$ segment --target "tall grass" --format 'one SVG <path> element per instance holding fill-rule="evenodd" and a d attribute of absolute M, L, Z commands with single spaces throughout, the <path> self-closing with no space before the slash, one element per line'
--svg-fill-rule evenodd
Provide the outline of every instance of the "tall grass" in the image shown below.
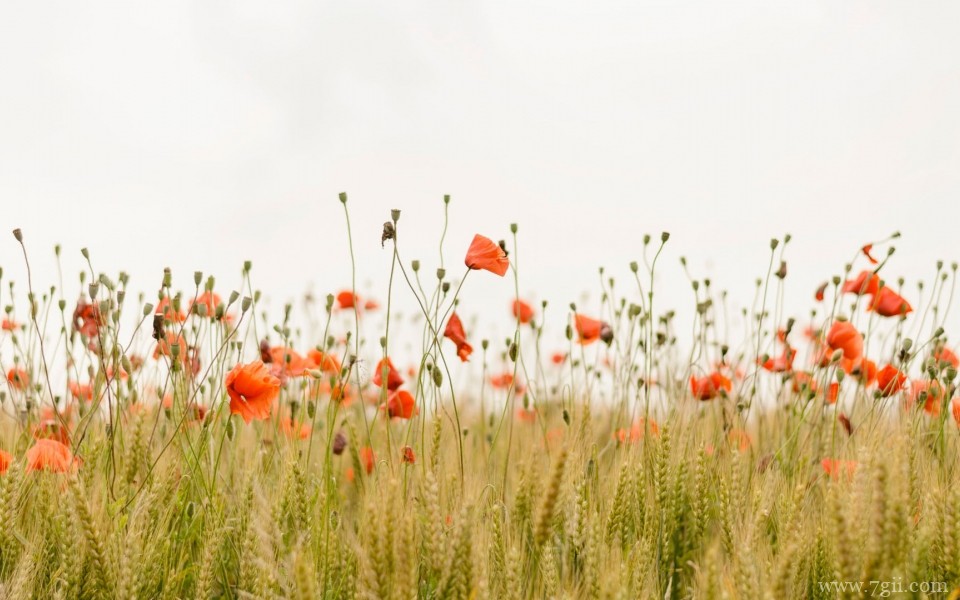
<path fill-rule="evenodd" d="M 654 271 L 669 236 L 631 267 L 637 290 L 621 290 L 603 270 L 597 342 L 567 314 L 566 348 L 555 356 L 544 350 L 546 303 L 532 323 L 518 323 L 504 344 L 480 340 L 471 358 L 483 380 L 453 382 L 448 362 L 457 358 L 443 328 L 469 287 L 440 268 L 433 283 L 425 283 L 419 261 L 404 262 L 402 220 L 395 210 L 378 241 L 393 244 L 391 278 L 382 296 L 413 295 L 421 312 L 420 355 L 404 358 L 420 367 L 402 376 L 418 407 L 410 419 L 388 418 L 387 364 L 378 387 L 360 365 L 390 357 L 397 324 L 371 331 L 353 283 L 351 307 L 329 296 L 315 332 L 292 324 L 290 307 L 276 324 L 259 314 L 248 262 L 243 271 L 244 291 L 207 303 L 217 283 L 197 273 L 194 290 L 174 291 L 167 272 L 155 299 L 127 300 L 127 276 L 96 275 L 89 256 L 82 305 L 96 307 L 95 326 L 85 326 L 55 286 L 38 293 L 29 279 L 24 309 L 11 281 L 0 359 L 12 374 L 3 393 L 0 445 L 12 458 L 0 481 L 0 598 L 827 598 L 871 595 L 828 587 L 834 582 L 900 582 L 904 597 L 925 597 L 908 589 L 911 583 L 937 582 L 941 596 L 960 585 L 960 441 L 952 413 L 957 369 L 944 354 L 943 320 L 952 300 L 952 279 L 939 274 L 929 303 L 905 318 L 881 319 L 863 311 L 863 297 L 842 295 L 839 277 L 815 322 L 827 328 L 842 313 L 866 334 L 867 353 L 914 375 L 911 387 L 888 395 L 866 376 L 864 363 L 845 369 L 837 349 L 816 366 L 769 371 L 759 367 L 778 352 L 777 328 L 786 340 L 801 337 L 782 309 L 784 243 L 771 244 L 770 273 L 759 284 L 742 339 L 727 334 L 725 297 L 705 281 L 689 280 L 696 299 L 693 336 L 679 341 L 672 311 L 654 312 Z M 224 381 L 228 372 L 273 348 L 285 348 L 271 364 L 283 383 L 269 419 L 248 423 L 231 412 Z M 62 440 L 76 460 L 39 467 L 30 449 L 47 436 Z M 704 401 L 688 379 L 723 371 L 732 383 L 709 388 Z M 313 346 L 340 364 L 333 369 L 315 361 L 297 370 L 298 352 Z M 517 229 L 512 227 L 511 282 L 518 291 Z M 822 332 L 809 341 L 811 362 L 824 344 Z M 157 356 L 136 355 L 153 333 Z M 835 405 L 825 395 L 831 383 L 840 383 Z M 68 382 L 89 384 L 89 392 L 71 389 Z M 158 303 L 171 309 L 154 317 Z"/>

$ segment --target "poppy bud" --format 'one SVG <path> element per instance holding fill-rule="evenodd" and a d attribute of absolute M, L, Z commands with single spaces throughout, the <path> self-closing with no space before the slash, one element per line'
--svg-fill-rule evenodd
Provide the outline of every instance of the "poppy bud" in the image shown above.
<path fill-rule="evenodd" d="M 445 276 L 446 272 L 444 268 L 438 268 L 436 272 L 436 273 L 438 280 L 443 280 Z"/>
<path fill-rule="evenodd" d="M 60 299 L 58 302 L 58 306 L 61 311 L 65 310 L 66 305 L 66 301 L 64 299 Z M 152 306 L 151 305 L 150 310 L 152 310 Z"/>
<path fill-rule="evenodd" d="M 227 419 L 226 432 L 227 436 L 232 442 L 235 437 L 236 429 L 233 419 Z"/>
<path fill-rule="evenodd" d="M 242 312 L 246 312 L 250 307 L 252 303 L 252 299 L 248 296 L 244 296 L 241 302 L 241 308 Z"/>
<path fill-rule="evenodd" d="M 81 252 L 82 256 L 86 259 L 89 259 L 89 253 L 88 249 L 86 247 L 82 248 L 81 247 Z M 15 236 L 16 238 L 16 234 L 15 232 Z"/>
<path fill-rule="evenodd" d="M 512 362 L 516 362 L 517 358 L 518 349 L 516 344 L 512 343 L 509 348 L 509 357 Z"/>
<path fill-rule="evenodd" d="M 99 290 L 99 285 L 96 283 L 91 283 L 88 287 L 88 292 L 91 300 L 94 300 L 98 294 Z"/>
<path fill-rule="evenodd" d="M 230 294 L 228 300 L 228 305 L 232 305 L 236 302 L 239 297 L 239 293 L 235 290 L 233 290 Z"/>
<path fill-rule="evenodd" d="M 781 280 L 785 278 L 787 274 L 787 264 L 785 261 L 781 261 L 780 267 L 775 274 Z"/>
<path fill-rule="evenodd" d="M 938 327 L 935 331 L 933 335 L 934 338 L 938 338 L 942 336 L 944 334 L 944 330 L 943 327 Z"/>
<path fill-rule="evenodd" d="M 644 246 L 648 245 L 651 240 L 651 236 L 649 234 L 645 234 L 643 237 L 643 242 Z"/>
<path fill-rule="evenodd" d="M 843 380 L 845 376 L 845 372 L 841 369 L 836 370 L 836 378 L 838 382 L 838 383 L 842 383 Z"/>
<path fill-rule="evenodd" d="M 338 431 L 335 436 L 332 443 L 332 450 L 333 454 L 338 456 L 343 453 L 347 445 L 347 439 L 342 432 Z"/>
<path fill-rule="evenodd" d="M 347 200 L 347 194 L 346 192 L 343 192 L 339 193 L 339 199 L 342 204 L 346 204 Z"/>
<path fill-rule="evenodd" d="M 517 223 L 511 223 L 510 225 L 510 229 L 511 233 L 515 234 L 517 233 L 518 229 Z"/>
<path fill-rule="evenodd" d="M 842 348 L 838 348 L 838 349 L 834 351 L 831 357 L 831 363 L 837 363 L 842 358 L 843 354 L 843 350 Z"/>
<path fill-rule="evenodd" d="M 433 368 L 432 371 L 432 378 L 434 383 L 437 388 L 441 388 L 443 381 L 443 376 L 441 370 L 438 368 Z"/>
<path fill-rule="evenodd" d="M 770 246 L 771 250 L 775 250 L 778 246 L 779 244 L 779 240 L 775 238 L 774 238 L 770 240 Z"/>
<path fill-rule="evenodd" d="M 194 281 L 196 286 L 200 285 L 203 279 L 203 275 L 201 271 L 195 271 L 194 274 Z"/>
<path fill-rule="evenodd" d="M 565 331 L 565 336 L 567 340 L 571 340 L 572 338 L 573 332 L 572 327 L 568 324 Z"/>
<path fill-rule="evenodd" d="M 670 237 L 670 233 L 665 231 L 661 233 L 661 241 L 662 243 L 666 243 L 669 239 Z"/>
<path fill-rule="evenodd" d="M 444 293 L 448 293 L 450 289 L 450 283 L 448 282 L 443 282 L 441 286 L 442 292 Z"/>
<path fill-rule="evenodd" d="M 418 260 L 413 260 L 411 263 L 411 267 L 415 274 L 419 271 L 420 267 L 420 261 Z"/>
<path fill-rule="evenodd" d="M 631 261 L 629 265 L 631 272 L 636 273 L 638 272 L 638 263 L 635 261 Z"/>
<path fill-rule="evenodd" d="M 194 313 L 202 317 L 207 316 L 207 307 L 204 303 L 193 304 Z"/>
<path fill-rule="evenodd" d="M 392 209 L 391 212 L 391 218 L 394 223 L 395 223 L 399 220 L 401 212 L 399 209 Z"/>
<path fill-rule="evenodd" d="M 610 345 L 614 338 L 614 334 L 612 329 L 607 323 L 603 323 L 601 327 L 600 334 L 600 338 L 605 344 Z"/>
<path fill-rule="evenodd" d="M 449 204 L 451 196 L 449 194 L 445 194 L 443 198 L 443 200 L 445 204 Z"/>
<path fill-rule="evenodd" d="M 244 273 L 249 273 L 252 267 L 252 263 L 250 260 L 246 260 L 243 264 L 243 269 Z"/>
<path fill-rule="evenodd" d="M 958 372 L 956 368 L 951 366 L 946 369 L 945 373 L 945 377 L 948 382 L 952 382 L 957 376 Z"/>
<path fill-rule="evenodd" d="M 306 408 L 307 415 L 311 420 L 315 418 L 316 412 L 316 403 L 312 401 L 307 403 Z"/>
<path fill-rule="evenodd" d="M 172 276 L 171 272 L 169 268 L 165 268 L 163 277 L 162 282 L 162 287 L 166 288 L 171 286 L 172 280 Z"/>
<path fill-rule="evenodd" d="M 489 340 L 485 339 L 482 339 L 481 342 L 481 348 L 486 351 L 489 345 Z"/>
<path fill-rule="evenodd" d="M 144 305 L 143 312 L 143 316 L 145 317 L 149 315 L 153 310 L 154 308 L 153 304 L 148 303 Z M 61 309 L 62 311 L 62 306 Z"/>
<path fill-rule="evenodd" d="M 792 238 L 792 235 L 788 233 L 784 235 L 784 244 L 786 244 L 790 242 Z"/>

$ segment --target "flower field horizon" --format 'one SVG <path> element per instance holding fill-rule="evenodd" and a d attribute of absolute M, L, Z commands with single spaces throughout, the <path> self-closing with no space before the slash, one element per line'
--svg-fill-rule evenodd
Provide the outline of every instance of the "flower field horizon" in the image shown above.
<path fill-rule="evenodd" d="M 600 268 L 595 303 L 531 301 L 520 293 L 524 272 L 517 224 L 502 232 L 479 231 L 470 239 L 447 239 L 446 196 L 438 259 L 406 256 L 407 225 L 400 210 L 385 214 L 381 231 L 353 231 L 348 197 L 340 195 L 352 278 L 275 315 L 265 310 L 254 263 L 245 261 L 236 289 L 201 271 L 182 289 L 165 270 L 156 289 L 133 290 L 128 272 L 103 273 L 85 248 L 79 296 L 66 295 L 58 245 L 56 274 L 35 270 L 32 232 L 13 231 L 18 263 L 0 264 L 0 362 L 5 380 L 0 393 L 0 598 L 438 598 L 721 598 L 754 599 L 865 597 L 960 598 L 960 359 L 949 320 L 955 299 L 957 264 L 938 262 L 934 278 L 909 289 L 904 278 L 886 279 L 900 234 L 840 244 L 837 273 L 827 268 L 801 313 L 787 307 L 791 236 L 771 239 L 750 307 L 736 310 L 716 282 L 692 274 L 684 257 L 670 256 L 670 233 L 645 234 L 623 280 Z M 355 248 L 380 247 L 390 278 L 360 290 Z M 690 287 L 688 302 L 667 304 L 657 292 L 657 272 L 680 269 Z M 512 291 L 510 305 L 490 307 L 471 300 L 471 284 L 481 278 Z M 481 337 L 478 322 L 509 322 L 509 336 Z M 400 299 L 417 308 L 412 318 L 399 318 Z"/>

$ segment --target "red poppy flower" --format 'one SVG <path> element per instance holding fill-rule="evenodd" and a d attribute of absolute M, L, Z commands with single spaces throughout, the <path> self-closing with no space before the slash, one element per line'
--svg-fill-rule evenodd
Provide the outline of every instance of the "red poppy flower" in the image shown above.
<path fill-rule="evenodd" d="M 708 375 L 698 378 L 695 376 L 691 375 L 690 380 L 691 393 L 697 399 L 703 401 L 711 400 L 719 394 L 722 389 L 729 393 L 732 389 L 732 382 L 720 373 L 716 371 Z"/>
<path fill-rule="evenodd" d="M 307 368 L 315 369 L 319 369 L 326 373 L 333 375 L 339 375 L 341 372 L 341 365 L 338 359 L 333 354 L 325 353 L 315 348 L 308 351 L 306 359 L 307 363 Z"/>
<path fill-rule="evenodd" d="M 490 377 L 490 382 L 492 386 L 496 389 L 505 389 L 509 387 L 513 383 L 514 379 L 512 373 L 506 372 L 499 375 L 493 376 Z"/>
<path fill-rule="evenodd" d="M 758 359 L 758 363 L 765 369 L 769 371 L 778 373 L 791 371 L 793 367 L 793 361 L 796 355 L 796 350 L 787 345 L 783 353 L 777 358 L 770 357 L 765 361 Z"/>
<path fill-rule="evenodd" d="M 866 256 L 870 263 L 876 265 L 879 261 L 871 254 L 873 246 L 873 244 L 866 244 L 861 249 L 862 253 Z"/>
<path fill-rule="evenodd" d="M 26 472 L 47 471 L 64 473 L 73 469 L 78 461 L 72 454 L 69 447 L 57 440 L 42 438 L 36 440 L 34 445 L 26 452 Z"/>
<path fill-rule="evenodd" d="M 371 474 L 374 469 L 376 457 L 372 447 L 366 446 L 361 448 L 359 452 L 361 462 L 367 474 Z"/>
<path fill-rule="evenodd" d="M 931 416 L 939 416 L 944 393 L 943 387 L 938 380 L 915 380 L 910 383 L 909 392 L 905 401 L 905 407 L 909 410 L 913 408 L 920 399 L 921 395 L 925 394 L 925 398 L 923 408 L 924 412 Z"/>
<path fill-rule="evenodd" d="M 290 417 L 285 417 L 280 422 L 280 429 L 290 440 L 305 440 L 309 438 L 312 430 L 311 425 Z"/>
<path fill-rule="evenodd" d="M 176 323 L 182 322 L 186 320 L 186 314 L 182 311 L 176 311 L 173 306 L 169 297 L 165 296 L 159 300 L 159 302 L 155 311 L 155 314 L 162 315 L 163 319 Z"/>
<path fill-rule="evenodd" d="M 455 343 L 457 348 L 457 354 L 462 361 L 466 362 L 473 350 L 471 345 L 467 343 L 465 334 L 462 323 L 455 311 L 450 317 L 445 328 L 443 335 Z"/>
<path fill-rule="evenodd" d="M 831 479 L 836 480 L 840 478 L 841 474 L 845 474 L 847 480 L 852 480 L 856 469 L 858 465 L 857 461 L 847 460 L 841 460 L 833 458 L 825 458 L 820 462 L 824 471 Z"/>
<path fill-rule="evenodd" d="M 385 368 L 387 372 L 387 390 L 394 391 L 404 384 L 404 380 L 400 374 L 394 367 L 391 360 L 387 357 L 379 361 L 375 369 L 371 379 L 372 384 L 378 387 L 382 387 L 383 383 L 383 372 Z"/>
<path fill-rule="evenodd" d="M 26 390 L 30 383 L 30 377 L 28 372 L 24 369 L 15 367 L 8 370 L 6 377 L 8 384 L 14 389 L 21 391 Z"/>
<path fill-rule="evenodd" d="M 211 291 L 205 291 L 195 298 L 191 303 L 190 313 L 195 312 L 194 307 L 201 305 L 205 306 L 207 317 L 213 317 L 216 315 L 217 307 L 222 304 L 221 296 Z"/>
<path fill-rule="evenodd" d="M 104 321 L 97 304 L 87 303 L 82 297 L 78 302 L 73 315 L 72 321 L 74 330 L 79 332 L 85 337 L 92 340 L 98 337 L 99 327 L 103 325 Z"/>
<path fill-rule="evenodd" d="M 473 239 L 465 257 L 465 264 L 469 269 L 480 270 L 486 270 L 503 277 L 509 268 L 509 260 L 501 247 L 488 238 L 478 234 Z"/>
<path fill-rule="evenodd" d="M 394 418 L 409 419 L 419 412 L 416 406 L 416 402 L 413 396 L 405 390 L 399 390 L 390 394 L 385 407 L 390 418 Z"/>
<path fill-rule="evenodd" d="M 641 418 L 632 424 L 629 430 L 624 428 L 618 429 L 613 436 L 622 444 L 631 443 L 636 443 L 643 438 L 645 430 L 649 431 L 651 435 L 655 437 L 659 435 L 659 428 L 656 422 L 651 418 L 647 424 L 644 418 Z"/>
<path fill-rule="evenodd" d="M 153 353 L 153 358 L 158 359 L 161 355 L 169 357 L 172 357 L 172 345 L 177 344 L 179 348 L 179 358 L 182 362 L 186 360 L 187 344 L 183 336 L 178 334 L 174 331 L 166 331 L 163 338 L 158 341 Z"/>
<path fill-rule="evenodd" d="M 69 444 L 70 436 L 69 430 L 61 424 L 58 420 L 52 419 L 46 419 L 37 423 L 32 429 L 32 434 L 35 439 L 53 439 L 59 441 L 64 444 Z"/>
<path fill-rule="evenodd" d="M 342 310 L 348 309 L 359 308 L 361 302 L 359 296 L 355 295 L 352 291 L 346 290 L 339 292 L 336 296 L 337 307 Z"/>
<path fill-rule="evenodd" d="M 951 410 L 953 418 L 959 429 L 960 427 L 960 398 L 954 398 L 951 403 Z"/>
<path fill-rule="evenodd" d="M 899 392 L 904 388 L 907 378 L 905 374 L 890 364 L 886 365 L 877 372 L 876 379 L 881 396 L 888 397 Z"/>
<path fill-rule="evenodd" d="M 909 313 L 913 310 L 910 304 L 901 296 L 884 285 L 873 297 L 867 309 L 874 311 L 878 314 L 885 317 L 903 316 Z"/>
<path fill-rule="evenodd" d="M 556 365 L 560 365 L 564 363 L 566 359 L 566 353 L 562 352 L 556 352 L 551 355 L 551 362 Z"/>
<path fill-rule="evenodd" d="M 0 450 L 0 475 L 5 474 L 8 470 L 10 465 L 13 461 L 13 456 L 9 453 L 3 450 Z"/>
<path fill-rule="evenodd" d="M 535 410 L 521 407 L 518 407 L 516 411 L 516 416 L 519 421 L 527 423 L 536 423 L 537 413 Z"/>
<path fill-rule="evenodd" d="M 88 383 L 84 385 L 72 380 L 68 382 L 68 387 L 71 394 L 76 400 L 82 400 L 88 402 L 92 401 L 93 391 L 92 386 Z"/>
<path fill-rule="evenodd" d="M 949 348 L 945 346 L 941 346 L 933 352 L 932 357 L 939 363 L 945 363 L 949 364 L 955 368 L 960 368 L 960 357 Z"/>
<path fill-rule="evenodd" d="M 588 345 L 600 339 L 604 323 L 601 321 L 579 314 L 575 314 L 575 328 L 578 335 L 578 341 L 583 345 Z"/>
<path fill-rule="evenodd" d="M 311 364 L 292 348 L 280 346 L 270 348 L 270 357 L 272 363 L 282 365 L 284 371 L 287 376 L 294 377 L 302 376 L 305 369 L 310 368 Z"/>
<path fill-rule="evenodd" d="M 840 368 L 846 373 L 856 377 L 866 386 L 872 384 L 877 375 L 877 368 L 876 363 L 864 357 L 860 357 L 855 359 L 849 359 L 843 358 L 840 362 Z"/>
<path fill-rule="evenodd" d="M 404 446 L 401 453 L 402 455 L 402 462 L 409 464 L 414 464 L 416 461 L 416 457 L 413 449 L 409 446 Z"/>
<path fill-rule="evenodd" d="M 858 275 L 856 279 L 845 281 L 842 287 L 842 293 L 853 293 L 859 295 L 872 295 L 877 293 L 880 288 L 880 278 L 876 274 L 869 270 L 864 270 Z"/>
<path fill-rule="evenodd" d="M 4 318 L 0 324 L 0 329 L 11 332 L 15 330 L 19 325 L 13 321 L 8 319 Z"/>
<path fill-rule="evenodd" d="M 247 424 L 255 419 L 266 420 L 271 414 L 273 402 L 278 397 L 280 390 L 280 380 L 269 373 L 267 367 L 259 359 L 245 365 L 238 364 L 226 375 L 225 384 L 230 400 L 230 410 L 232 414 L 239 414 Z"/>
<path fill-rule="evenodd" d="M 526 302 L 520 299 L 515 299 L 512 304 L 512 313 L 514 316 L 520 323 L 525 324 L 529 323 L 535 317 L 535 312 L 532 306 Z"/>
<path fill-rule="evenodd" d="M 844 358 L 855 359 L 861 356 L 863 349 L 863 337 L 849 321 L 836 321 L 831 327 L 826 337 L 827 346 L 832 350 L 842 349 Z"/>

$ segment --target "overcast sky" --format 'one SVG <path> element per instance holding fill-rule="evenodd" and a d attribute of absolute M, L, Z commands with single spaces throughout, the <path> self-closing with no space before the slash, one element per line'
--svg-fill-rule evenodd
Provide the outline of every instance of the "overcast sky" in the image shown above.
<path fill-rule="evenodd" d="M 931 278 L 936 259 L 960 260 L 956 231 L 960 211 L 960 4 L 953 2 L 808 1 L 440 2 L 17 2 L 0 6 L 0 223 L 22 227 L 34 256 L 38 283 L 55 282 L 51 246 L 61 242 L 70 274 L 80 268 L 79 247 L 88 246 L 98 270 L 131 272 L 133 288 L 155 290 L 164 266 L 173 267 L 175 282 L 189 288 L 194 270 L 217 274 L 226 291 L 235 286 L 243 260 L 253 259 L 255 281 L 277 305 L 310 290 L 323 294 L 349 285 L 349 264 L 339 191 L 349 192 L 361 284 L 383 297 L 390 252 L 380 249 L 380 227 L 392 208 L 403 209 L 401 250 L 406 261 L 419 257 L 430 273 L 436 267 L 444 194 L 452 194 L 446 258 L 456 276 L 473 233 L 507 238 L 511 221 L 520 224 L 521 293 L 537 300 L 550 299 L 558 309 L 587 292 L 597 305 L 597 267 L 604 264 L 626 282 L 627 264 L 640 256 L 642 233 L 672 232 L 660 285 L 669 305 L 691 302 L 677 259 L 685 254 L 695 277 L 709 276 L 741 303 L 750 302 L 754 279 L 766 271 L 769 238 L 792 232 L 788 301 L 804 311 L 817 284 L 838 272 L 862 243 L 902 231 L 887 277 Z M 512 283 L 487 274 L 467 279 L 463 310 L 504 326 Z M 0 262 L 9 278 L 23 279 L 23 268 L 12 236 L 0 240 Z"/>

